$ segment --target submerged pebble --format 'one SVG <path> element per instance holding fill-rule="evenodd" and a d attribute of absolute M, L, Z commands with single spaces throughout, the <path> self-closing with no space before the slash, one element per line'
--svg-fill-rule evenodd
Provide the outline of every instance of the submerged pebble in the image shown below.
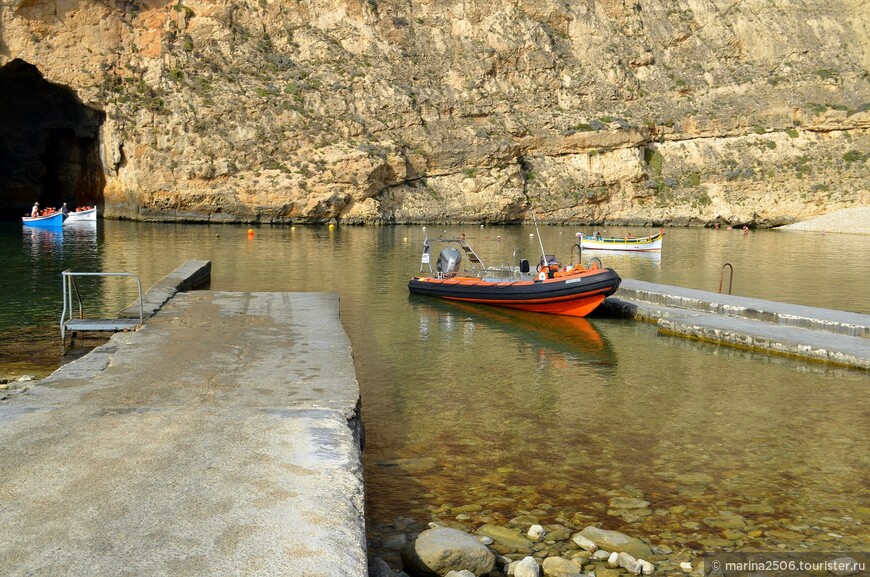
<path fill-rule="evenodd" d="M 491 573 L 491 577 L 526 575 L 538 577 L 542 575 L 588 575 L 594 572 L 597 577 L 626 577 L 630 575 L 673 575 L 680 572 L 689 575 L 702 575 L 703 562 L 696 558 L 698 551 L 737 550 L 748 544 L 756 549 L 768 538 L 789 538 L 787 550 L 815 550 L 808 546 L 807 533 L 815 534 L 818 543 L 825 543 L 824 539 L 835 539 L 823 525 L 796 522 L 784 517 L 765 530 L 751 529 L 751 519 L 726 511 L 703 518 L 703 523 L 686 521 L 697 527 L 696 538 L 685 547 L 673 547 L 656 542 L 656 538 L 679 541 L 678 533 L 666 531 L 648 541 L 616 531 L 601 529 L 591 524 L 578 531 L 572 520 L 588 523 L 588 517 L 566 512 L 554 512 L 561 523 L 546 523 L 546 509 L 532 508 L 500 524 L 491 521 L 477 528 L 455 520 L 431 522 L 430 527 L 454 525 L 488 547 L 498 561 L 498 567 Z M 403 566 L 402 560 L 395 557 L 395 548 L 403 543 L 409 546 L 415 542 L 421 525 L 404 518 L 389 526 L 396 533 L 371 544 L 373 549 L 380 549 L 379 554 L 388 560 L 391 550 L 394 556 L 390 561 L 399 569 Z M 860 541 L 853 539 L 842 539 L 848 544 L 857 545 Z M 740 525 L 742 530 L 720 528 Z M 489 517 L 484 508 L 478 518 Z M 456 567 L 457 573 L 468 568 Z"/>

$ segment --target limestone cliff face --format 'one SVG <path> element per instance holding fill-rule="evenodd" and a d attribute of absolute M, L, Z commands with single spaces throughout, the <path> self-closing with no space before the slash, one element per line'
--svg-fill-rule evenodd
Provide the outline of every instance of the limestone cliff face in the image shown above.
<path fill-rule="evenodd" d="M 870 8 L 868 0 L 577 0 L 518 2 L 503 0 L 172 0 L 0 0 L 0 66 L 19 59 L 36 66 L 48 81 L 71 88 L 83 103 L 105 114 L 99 138 L 104 184 L 99 199 L 106 217 L 158 220 L 270 222 L 508 222 L 527 218 L 531 205 L 545 221 L 693 225 L 717 221 L 735 224 L 776 225 L 839 208 L 870 205 Z"/>

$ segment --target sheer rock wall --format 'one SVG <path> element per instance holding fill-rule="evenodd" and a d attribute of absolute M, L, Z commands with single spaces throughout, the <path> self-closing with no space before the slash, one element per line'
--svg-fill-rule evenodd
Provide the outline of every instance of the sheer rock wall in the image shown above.
<path fill-rule="evenodd" d="M 17 58 L 37 66 L 48 81 L 70 87 L 87 106 L 106 112 L 100 135 L 105 186 L 101 203 L 105 217 L 150 220 L 270 222 L 508 222 L 526 219 L 532 205 L 545 222 L 699 225 L 714 222 L 771 226 L 841 208 L 870 205 L 870 4 L 864 0 L 781 0 L 542 0 L 527 4 L 497 0 L 202 0 L 0 0 L 0 67 Z"/>

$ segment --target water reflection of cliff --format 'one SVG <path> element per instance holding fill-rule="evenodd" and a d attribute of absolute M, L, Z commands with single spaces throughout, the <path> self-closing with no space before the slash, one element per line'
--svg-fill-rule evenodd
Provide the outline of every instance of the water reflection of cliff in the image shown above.
<path fill-rule="evenodd" d="M 554 367 L 590 367 L 598 369 L 611 369 L 615 367 L 616 357 L 609 343 L 586 318 L 541 314 L 434 299 L 409 294 L 409 302 L 419 316 L 421 341 L 426 339 L 432 322 L 438 323 L 442 331 L 460 333 L 462 339 L 467 339 L 470 331 L 476 330 L 478 323 L 510 340 L 520 347 L 531 347 L 538 350 L 531 358 L 536 358 L 539 364 L 544 363 Z"/>

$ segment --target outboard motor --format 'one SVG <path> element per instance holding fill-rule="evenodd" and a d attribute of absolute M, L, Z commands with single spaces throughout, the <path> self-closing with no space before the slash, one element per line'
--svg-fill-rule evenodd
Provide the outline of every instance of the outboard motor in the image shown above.
<path fill-rule="evenodd" d="M 450 277 L 455 275 L 458 270 L 462 257 L 461 253 L 457 248 L 451 247 L 442 249 L 436 263 L 436 269 L 441 275 Z"/>

